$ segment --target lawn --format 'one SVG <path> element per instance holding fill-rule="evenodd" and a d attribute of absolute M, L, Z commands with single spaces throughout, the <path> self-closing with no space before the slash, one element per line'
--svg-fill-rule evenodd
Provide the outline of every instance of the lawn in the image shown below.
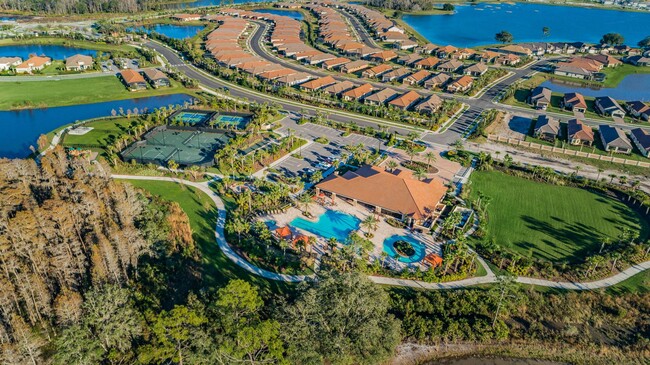
<path fill-rule="evenodd" d="M 223 286 L 231 279 L 242 279 L 254 284 L 268 294 L 272 292 L 276 293 L 289 291 L 293 290 L 293 286 L 280 282 L 267 280 L 255 275 L 250 274 L 236 265 L 220 251 L 215 240 L 214 227 L 217 220 L 217 212 L 213 202 L 206 194 L 193 188 L 170 182 L 127 180 L 132 184 L 164 199 L 177 202 L 188 216 L 193 233 L 194 240 L 202 255 L 203 267 L 203 285 L 210 289 Z"/>
<path fill-rule="evenodd" d="M 582 189 L 541 183 L 495 171 L 475 172 L 471 179 L 471 196 L 477 199 L 479 192 L 489 197 L 487 234 L 498 244 L 521 254 L 555 262 L 577 262 L 582 260 L 586 255 L 599 249 L 604 236 L 616 240 L 624 228 L 640 233 L 642 238 L 648 236 L 649 227 L 646 221 L 620 201 Z"/>
<path fill-rule="evenodd" d="M 635 293 L 644 294 L 650 292 L 650 271 L 646 270 L 626 280 L 607 289 L 607 293 L 618 294 Z"/>
<path fill-rule="evenodd" d="M 18 109 L 26 107 L 46 107 L 63 106 L 129 99 L 133 98 L 178 93 L 187 93 L 188 89 L 173 81 L 173 86 L 168 88 L 150 89 L 134 92 L 128 91 L 118 78 L 111 76 L 61 80 L 4 82 L 0 90 L 0 110 Z"/>
<path fill-rule="evenodd" d="M 83 135 L 76 135 L 66 134 L 61 144 L 66 147 L 79 147 L 90 148 L 102 152 L 107 145 L 111 144 L 127 131 L 129 126 L 138 122 L 138 117 L 132 117 L 130 118 L 122 117 L 100 120 L 84 124 L 84 127 L 90 127 L 94 129 Z"/>

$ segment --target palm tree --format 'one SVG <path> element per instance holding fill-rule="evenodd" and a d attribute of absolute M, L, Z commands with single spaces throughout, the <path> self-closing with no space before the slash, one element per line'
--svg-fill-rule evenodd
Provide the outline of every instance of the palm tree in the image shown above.
<path fill-rule="evenodd" d="M 390 160 L 389 162 L 388 160 L 387 167 L 392 171 L 393 171 L 399 166 L 397 162 L 394 160 Z"/>
<path fill-rule="evenodd" d="M 600 168 L 598 168 L 597 181 L 600 180 L 600 176 L 603 171 L 604 173 L 604 169 Z"/>
<path fill-rule="evenodd" d="M 617 262 L 622 256 L 622 254 L 618 252 L 615 252 L 611 254 L 611 258 L 613 261 L 613 263 L 610 271 L 613 272 L 616 267 Z"/>
<path fill-rule="evenodd" d="M 431 161 L 436 162 L 437 158 L 435 153 L 433 151 L 429 151 L 425 153 L 425 156 L 427 160 L 427 171 L 429 171 Z"/>
<path fill-rule="evenodd" d="M 599 252 L 601 254 L 604 248 L 604 247 L 610 245 L 612 243 L 610 238 L 608 237 L 604 237 L 601 242 L 601 246 Z"/>
<path fill-rule="evenodd" d="M 412 164 L 413 160 L 413 157 L 418 154 L 415 149 L 414 146 L 410 145 L 408 145 L 405 150 L 406 154 L 410 157 L 409 163 Z"/>
<path fill-rule="evenodd" d="M 427 175 L 424 169 L 420 167 L 419 167 L 415 169 L 413 173 L 413 176 L 419 180 L 425 179 Z"/>
<path fill-rule="evenodd" d="M 305 213 L 309 213 L 308 212 L 309 207 L 312 202 L 312 198 L 310 194 L 304 193 L 298 197 L 298 202 L 302 208 L 302 209 Z"/>
<path fill-rule="evenodd" d="M 371 229 L 373 231 L 377 229 L 378 227 L 379 220 L 372 214 L 368 216 L 361 222 L 361 224 L 360 225 L 367 229 L 367 233 L 370 234 L 371 232 L 370 233 Z"/>

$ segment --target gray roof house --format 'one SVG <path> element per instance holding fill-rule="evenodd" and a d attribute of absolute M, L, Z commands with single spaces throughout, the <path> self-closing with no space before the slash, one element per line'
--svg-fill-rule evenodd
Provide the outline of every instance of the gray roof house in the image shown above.
<path fill-rule="evenodd" d="M 398 96 L 400 93 L 390 88 L 386 88 L 366 97 L 363 102 L 367 105 L 374 105 L 376 106 L 383 105 Z"/>
<path fill-rule="evenodd" d="M 646 121 L 650 119 L 650 107 L 644 103 L 640 101 L 630 101 L 626 103 L 627 110 L 632 116 L 646 120 Z"/>
<path fill-rule="evenodd" d="M 558 120 L 554 118 L 544 115 L 540 115 L 537 120 L 534 129 L 534 137 L 550 141 L 554 141 L 558 135 L 560 131 L 560 125 Z"/>
<path fill-rule="evenodd" d="M 550 89 L 543 87 L 538 86 L 532 90 L 531 94 L 529 98 L 529 102 L 534 106 L 539 109 L 546 110 L 551 103 L 551 95 L 552 93 Z"/>
<path fill-rule="evenodd" d="M 632 152 L 633 147 L 629 139 L 621 129 L 607 125 L 599 125 L 599 132 L 602 143 L 606 151 L 610 151 L 620 153 L 628 153 L 628 154 Z"/>
<path fill-rule="evenodd" d="M 632 140 L 636 146 L 645 157 L 650 157 L 650 132 L 641 128 L 637 128 L 632 130 L 630 135 Z"/>
<path fill-rule="evenodd" d="M 623 118 L 625 115 L 625 110 L 612 98 L 607 96 L 605 97 L 599 97 L 595 98 L 595 106 L 598 111 L 604 115 L 610 115 L 615 117 L 619 117 Z"/>

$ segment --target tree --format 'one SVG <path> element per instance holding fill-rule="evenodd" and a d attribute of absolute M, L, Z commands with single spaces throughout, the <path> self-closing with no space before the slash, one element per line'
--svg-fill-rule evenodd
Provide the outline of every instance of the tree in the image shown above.
<path fill-rule="evenodd" d="M 425 169 L 418 167 L 413 172 L 413 177 L 417 178 L 419 180 L 423 180 L 427 175 Z"/>
<path fill-rule="evenodd" d="M 510 43 L 513 41 L 513 37 L 512 34 L 507 31 L 503 30 L 502 31 L 497 33 L 495 36 L 495 40 L 502 43 Z"/>
<path fill-rule="evenodd" d="M 455 6 L 449 3 L 445 3 L 444 5 L 443 3 L 442 9 L 443 11 L 447 11 L 451 12 L 455 10 Z"/>
<path fill-rule="evenodd" d="M 624 38 L 621 34 L 617 33 L 607 33 L 601 38 L 600 43 L 602 44 L 614 46 L 616 45 L 620 45 L 624 43 Z"/>
<path fill-rule="evenodd" d="M 238 237 L 238 243 L 241 244 L 241 234 L 249 230 L 250 228 L 250 223 L 247 221 L 239 217 L 235 217 L 227 222 L 225 226 L 226 231 L 233 233 L 237 233 Z"/>
<path fill-rule="evenodd" d="M 323 271 L 319 279 L 301 293 L 294 304 L 286 308 L 285 315 L 284 335 L 289 346 L 288 351 L 290 363 L 372 364 L 382 363 L 390 357 L 401 338 L 399 322 L 388 312 L 390 300 L 384 289 L 371 282 L 365 275 L 355 272 L 341 273 L 333 271 Z"/>
<path fill-rule="evenodd" d="M 436 162 L 437 158 L 436 154 L 432 151 L 427 151 L 424 156 L 427 160 L 427 171 L 429 171 L 430 165 L 432 161 L 435 162 Z"/>
<path fill-rule="evenodd" d="M 390 160 L 389 162 L 388 160 L 387 167 L 392 171 L 393 171 L 399 166 L 397 162 L 394 160 Z"/>
<path fill-rule="evenodd" d="M 361 222 L 361 226 L 362 226 L 367 229 L 367 232 L 370 233 L 370 231 L 373 231 L 377 229 L 379 221 L 378 220 L 372 213 L 371 215 L 369 215 Z"/>
<path fill-rule="evenodd" d="M 650 36 L 648 36 L 639 41 L 637 45 L 642 48 L 650 48 Z"/>
<path fill-rule="evenodd" d="M 503 312 L 507 313 L 514 308 L 519 298 L 520 292 L 520 288 L 516 281 L 514 276 L 508 275 L 497 276 L 497 283 L 490 291 L 490 295 L 494 301 L 493 305 L 495 306 L 492 327 L 496 326 L 498 318 Z"/>

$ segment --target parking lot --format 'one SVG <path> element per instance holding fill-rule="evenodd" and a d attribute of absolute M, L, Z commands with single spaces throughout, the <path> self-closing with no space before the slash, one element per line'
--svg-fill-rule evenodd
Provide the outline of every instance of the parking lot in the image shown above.
<path fill-rule="evenodd" d="M 289 129 L 292 129 L 295 136 L 311 142 L 302 148 L 302 159 L 288 156 L 278 161 L 273 167 L 282 172 L 285 176 L 292 177 L 309 175 L 317 170 L 326 170 L 330 167 L 333 160 L 340 159 L 343 154 L 347 153 L 344 149 L 345 146 L 363 145 L 367 149 L 374 152 L 380 145 L 383 152 L 387 147 L 383 141 L 375 138 L 355 134 L 351 134 L 346 137 L 342 137 L 342 132 L 335 129 L 319 125 L 308 123 L 301 125 L 297 124 L 298 117 L 291 115 L 281 121 L 282 127 L 276 131 L 285 135 L 289 135 Z M 320 136 L 329 139 L 329 144 L 323 144 L 312 141 Z"/>

